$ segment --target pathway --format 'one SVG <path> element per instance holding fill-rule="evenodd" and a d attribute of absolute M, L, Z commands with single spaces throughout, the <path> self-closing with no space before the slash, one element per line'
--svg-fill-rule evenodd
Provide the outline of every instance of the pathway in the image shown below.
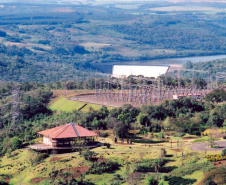
<path fill-rule="evenodd" d="M 192 150 L 199 151 L 204 151 L 206 149 L 208 151 L 221 151 L 226 148 L 226 141 L 216 141 L 215 143 L 219 145 L 219 148 L 209 148 L 207 147 L 207 143 L 205 142 L 195 144 L 189 148 Z"/>

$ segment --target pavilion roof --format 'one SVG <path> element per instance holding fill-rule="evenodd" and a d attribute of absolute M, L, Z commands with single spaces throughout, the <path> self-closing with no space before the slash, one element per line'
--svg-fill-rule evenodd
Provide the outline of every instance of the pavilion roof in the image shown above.
<path fill-rule="evenodd" d="M 38 134 L 39 134 L 50 137 L 51 138 L 69 138 L 84 137 L 99 136 L 96 133 L 86 129 L 82 127 L 77 124 L 73 123 L 71 123 L 63 125 L 53 128 L 38 132 Z"/>

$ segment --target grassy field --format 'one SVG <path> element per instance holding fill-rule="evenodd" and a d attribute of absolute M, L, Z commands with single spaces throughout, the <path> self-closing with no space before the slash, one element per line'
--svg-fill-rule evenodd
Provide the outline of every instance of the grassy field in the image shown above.
<path fill-rule="evenodd" d="M 54 110 L 59 111 L 72 112 L 73 110 L 77 110 L 81 108 L 81 107 L 85 105 L 85 103 L 79 102 L 68 100 L 64 98 L 61 98 L 59 99 L 50 106 L 50 109 L 54 111 Z"/>
<path fill-rule="evenodd" d="M 101 108 L 103 106 L 94 104 L 89 104 L 82 102 L 74 101 L 65 99 L 64 97 L 63 97 L 59 99 L 52 104 L 51 104 L 49 108 L 54 111 L 54 110 L 59 111 L 72 112 L 74 110 L 79 110 L 79 109 L 83 112 L 88 112 L 90 109 L 91 108 L 95 110 L 97 110 Z M 108 109 L 111 109 L 109 106 Z"/>

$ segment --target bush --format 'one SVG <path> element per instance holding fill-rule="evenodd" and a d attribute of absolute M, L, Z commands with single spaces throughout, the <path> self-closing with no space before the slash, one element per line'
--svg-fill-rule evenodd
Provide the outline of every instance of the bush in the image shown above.
<path fill-rule="evenodd" d="M 100 174 L 108 172 L 112 172 L 119 169 L 120 165 L 120 164 L 116 162 L 110 161 L 104 162 L 105 161 L 101 162 L 94 162 L 89 169 L 88 173 L 93 174 Z"/>
<path fill-rule="evenodd" d="M 208 171 L 214 168 L 214 165 L 210 164 L 212 163 L 206 162 L 198 162 L 194 163 L 188 163 L 175 169 L 171 172 L 173 174 L 171 175 L 178 176 L 182 176 L 189 175 L 198 170 L 202 170 L 203 172 Z"/>
<path fill-rule="evenodd" d="M 107 137 L 108 135 L 108 133 L 106 132 L 101 132 L 99 135 L 99 137 Z"/>
<path fill-rule="evenodd" d="M 167 181 L 168 180 L 168 176 L 164 175 L 163 174 L 162 179 L 163 181 Z"/>
<path fill-rule="evenodd" d="M 138 139 L 133 139 L 132 142 L 137 143 L 144 143 L 151 144 L 160 143 L 167 142 L 165 140 L 155 141 L 156 140 L 152 140 Z"/>
<path fill-rule="evenodd" d="M 199 183 L 202 184 L 203 184 L 209 180 L 211 180 L 215 182 L 215 184 L 223 184 L 221 185 L 225 184 L 225 179 L 226 169 L 222 167 L 219 167 L 205 173 L 203 178 L 201 182 Z"/>
<path fill-rule="evenodd" d="M 116 143 L 117 143 L 117 139 L 116 136 L 114 140 L 115 142 Z"/>
<path fill-rule="evenodd" d="M 21 145 L 22 144 L 20 139 L 16 136 L 14 137 L 10 140 L 10 143 L 12 150 L 20 149 L 19 148 Z"/>
<path fill-rule="evenodd" d="M 82 156 L 87 160 L 90 161 L 88 160 L 92 159 L 93 156 L 97 155 L 95 152 L 91 151 L 88 149 L 87 149 L 82 152 Z"/>
<path fill-rule="evenodd" d="M 4 180 L 0 180 L 0 185 L 8 185 L 8 183 Z"/>
<path fill-rule="evenodd" d="M 148 176 L 145 180 L 145 185 L 158 185 L 158 181 L 155 180 L 152 176 Z"/>
<path fill-rule="evenodd" d="M 40 153 L 42 154 L 38 154 L 35 158 L 35 162 L 38 163 L 47 158 L 48 156 L 49 158 L 49 154 L 45 153 Z"/>
<path fill-rule="evenodd" d="M 221 156 L 226 157 L 226 149 L 225 149 L 223 150 L 222 151 Z"/>
<path fill-rule="evenodd" d="M 210 179 L 211 180 L 207 180 L 204 184 L 205 185 L 217 185 L 214 181 Z"/>
<path fill-rule="evenodd" d="M 175 132 L 174 137 L 182 137 L 186 134 L 184 133 L 176 133 Z"/>
<path fill-rule="evenodd" d="M 160 153 L 160 157 L 165 157 L 167 153 L 165 149 L 163 148 L 161 148 Z"/>
<path fill-rule="evenodd" d="M 221 155 L 219 154 L 212 155 L 208 155 L 206 156 L 207 160 L 213 162 L 220 161 L 226 159 L 226 156 L 224 152 L 226 152 L 224 150 L 226 149 L 223 150 Z"/>
<path fill-rule="evenodd" d="M 111 144 L 109 143 L 106 144 L 107 148 L 110 148 Z"/>
<path fill-rule="evenodd" d="M 139 172 L 155 172 L 156 170 L 157 165 L 159 167 L 158 170 L 161 171 L 160 167 L 161 168 L 164 165 L 166 161 L 165 160 L 160 158 L 161 159 L 155 159 L 143 160 L 142 162 L 135 166 L 134 171 Z"/>
<path fill-rule="evenodd" d="M 164 132 L 160 132 L 158 135 L 158 138 L 164 138 Z"/>

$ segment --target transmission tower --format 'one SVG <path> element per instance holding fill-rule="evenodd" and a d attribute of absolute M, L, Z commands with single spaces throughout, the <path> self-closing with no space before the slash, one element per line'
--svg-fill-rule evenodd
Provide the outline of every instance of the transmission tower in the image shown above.
<path fill-rule="evenodd" d="M 12 120 L 11 124 L 10 129 L 12 129 L 16 126 L 21 123 L 21 119 L 20 104 L 20 88 L 19 86 L 15 86 L 12 90 L 12 103 L 11 101 L 12 108 L 11 110 Z"/>

